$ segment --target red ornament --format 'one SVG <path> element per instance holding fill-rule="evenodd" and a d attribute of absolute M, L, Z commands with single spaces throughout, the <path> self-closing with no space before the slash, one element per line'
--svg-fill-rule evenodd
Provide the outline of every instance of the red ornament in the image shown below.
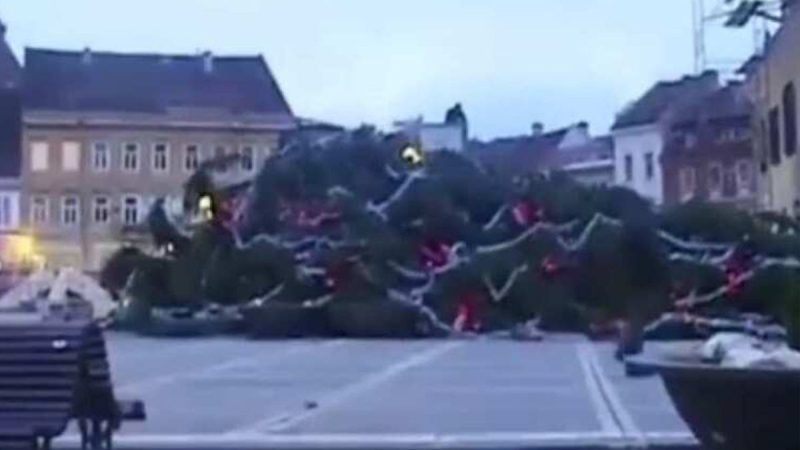
<path fill-rule="evenodd" d="M 726 285 L 725 292 L 728 297 L 733 297 L 737 296 L 742 293 L 744 282 L 742 274 L 737 271 L 729 271 L 726 276 Z"/>
<path fill-rule="evenodd" d="M 337 290 L 342 287 L 351 274 L 354 263 L 348 259 L 334 262 L 326 271 L 326 275 L 324 279 L 325 288 L 326 287 L 333 290 Z"/>
<path fill-rule="evenodd" d="M 430 270 L 442 267 L 448 263 L 450 256 L 450 250 L 451 246 L 447 243 L 441 241 L 429 240 L 421 246 L 419 250 L 419 255 L 423 266 Z"/>
<path fill-rule="evenodd" d="M 512 209 L 513 216 L 516 223 L 521 226 L 531 226 L 543 220 L 544 216 L 544 211 L 539 205 L 526 201 L 520 201 Z"/>
<path fill-rule="evenodd" d="M 477 314 L 478 304 L 481 299 L 480 293 L 470 292 L 460 296 L 456 317 L 453 323 L 453 328 L 457 331 L 479 331 L 481 327 L 481 324 Z"/>
<path fill-rule="evenodd" d="M 559 274 L 562 270 L 561 265 L 556 261 L 554 257 L 550 256 L 546 256 L 542 261 L 540 267 L 542 273 L 545 278 L 551 278 Z"/>

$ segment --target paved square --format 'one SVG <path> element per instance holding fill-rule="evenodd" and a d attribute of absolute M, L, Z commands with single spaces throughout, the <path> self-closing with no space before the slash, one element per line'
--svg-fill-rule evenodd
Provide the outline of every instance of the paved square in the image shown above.
<path fill-rule="evenodd" d="M 117 441 L 118 447 L 246 448 L 413 447 L 511 447 L 590 444 L 615 445 L 690 441 L 690 436 L 657 377 L 635 379 L 625 378 L 622 366 L 614 360 L 612 345 L 591 343 L 581 336 L 549 335 L 544 342 L 520 342 L 505 340 L 317 340 L 251 341 L 240 338 L 156 339 L 108 332 L 109 352 L 118 395 L 123 398 L 139 398 L 145 401 L 149 420 L 142 423 L 125 423 Z M 75 441 L 74 434 L 61 440 L 67 445 Z"/>

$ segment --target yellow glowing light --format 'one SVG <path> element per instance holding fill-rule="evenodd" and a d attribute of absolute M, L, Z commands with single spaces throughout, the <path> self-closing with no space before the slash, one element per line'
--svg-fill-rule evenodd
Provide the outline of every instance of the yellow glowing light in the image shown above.
<path fill-rule="evenodd" d="M 199 204 L 200 208 L 200 213 L 201 217 L 206 220 L 210 220 L 214 218 L 214 214 L 211 210 L 212 204 L 211 195 L 205 195 L 201 197 L 200 196 L 200 200 Z"/>
<path fill-rule="evenodd" d="M 202 211 L 203 210 L 211 209 L 212 204 L 212 200 L 210 196 L 206 195 L 203 195 L 199 200 L 199 207 Z"/>
<path fill-rule="evenodd" d="M 424 159 L 424 156 L 421 150 L 415 147 L 411 146 L 407 146 L 401 151 L 400 155 L 403 160 L 413 165 L 417 165 L 422 163 Z"/>
<path fill-rule="evenodd" d="M 10 244 L 13 254 L 17 256 L 20 259 L 26 259 L 31 257 L 34 253 L 34 240 L 32 236 L 28 235 L 16 235 L 11 237 Z"/>
<path fill-rule="evenodd" d="M 203 195 L 199 200 L 199 209 L 202 217 L 208 220 L 213 218 L 212 205 L 212 198 L 208 195 Z"/>
<path fill-rule="evenodd" d="M 23 266 L 32 265 L 36 267 L 41 267 L 44 263 L 44 259 L 36 250 L 37 245 L 33 236 L 26 234 L 15 234 L 11 235 L 0 236 L 0 259 L 9 264 Z"/>

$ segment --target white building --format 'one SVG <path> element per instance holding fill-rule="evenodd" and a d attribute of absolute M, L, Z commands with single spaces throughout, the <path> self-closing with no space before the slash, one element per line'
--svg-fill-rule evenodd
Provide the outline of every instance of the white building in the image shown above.
<path fill-rule="evenodd" d="M 457 103 L 447 111 L 444 122 L 425 122 L 421 115 L 414 119 L 398 121 L 394 123 L 396 129 L 418 143 L 423 150 L 428 151 L 448 150 L 461 153 L 465 150 L 467 144 L 468 132 L 467 120 L 460 104 Z"/>
<path fill-rule="evenodd" d="M 614 141 L 615 152 L 614 165 L 614 176 L 615 184 L 630 188 L 656 204 L 661 204 L 663 200 L 663 183 L 661 167 L 659 163 L 664 145 L 664 141 L 660 126 L 657 124 L 653 124 L 616 130 L 612 133 Z"/>
<path fill-rule="evenodd" d="M 679 106 L 719 87 L 718 74 L 712 70 L 697 76 L 688 76 L 676 81 L 660 82 L 653 86 L 640 98 L 626 108 L 618 115 L 612 128 L 612 137 L 614 141 L 614 179 L 616 184 L 630 188 L 657 205 L 662 204 L 664 199 L 664 183 L 661 159 L 671 114 Z"/>
<path fill-rule="evenodd" d="M 449 150 L 457 152 L 462 152 L 465 147 L 463 128 L 460 124 L 454 124 L 438 123 L 434 124 L 428 123 L 422 123 L 418 130 L 418 136 L 420 144 L 423 150 L 429 151 L 444 150 Z"/>

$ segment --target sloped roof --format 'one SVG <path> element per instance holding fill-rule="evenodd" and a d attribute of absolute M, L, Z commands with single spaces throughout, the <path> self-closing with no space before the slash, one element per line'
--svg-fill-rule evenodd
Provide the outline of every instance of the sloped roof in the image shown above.
<path fill-rule="evenodd" d="M 742 83 L 732 83 L 706 94 L 692 102 L 684 105 L 675 111 L 673 121 L 675 125 L 700 121 L 712 121 L 720 119 L 735 119 L 748 117 L 752 108 L 752 104 L 745 92 Z"/>
<path fill-rule="evenodd" d="M 541 170 L 543 164 L 549 158 L 548 153 L 555 151 L 571 128 L 567 127 L 542 134 L 537 136 L 531 135 L 496 139 L 489 142 L 471 142 L 467 150 L 470 155 L 476 158 L 484 165 L 491 168 L 499 174 L 505 176 L 510 176 L 526 174 L 534 171 Z"/>
<path fill-rule="evenodd" d="M 611 129 L 616 129 L 656 123 L 663 119 L 670 109 L 702 93 L 718 86 L 718 74 L 712 70 L 696 76 L 687 76 L 675 81 L 662 81 L 657 83 L 635 102 L 618 114 L 618 115 Z"/>
<path fill-rule="evenodd" d="M 171 108 L 206 108 L 221 109 L 233 114 L 251 113 L 291 115 L 291 110 L 269 68 L 261 56 L 213 56 L 211 70 L 206 70 L 203 55 L 129 54 L 87 51 L 78 52 L 28 48 L 25 53 L 25 79 L 23 102 L 25 108 L 68 111 L 113 111 L 162 113 Z"/>

